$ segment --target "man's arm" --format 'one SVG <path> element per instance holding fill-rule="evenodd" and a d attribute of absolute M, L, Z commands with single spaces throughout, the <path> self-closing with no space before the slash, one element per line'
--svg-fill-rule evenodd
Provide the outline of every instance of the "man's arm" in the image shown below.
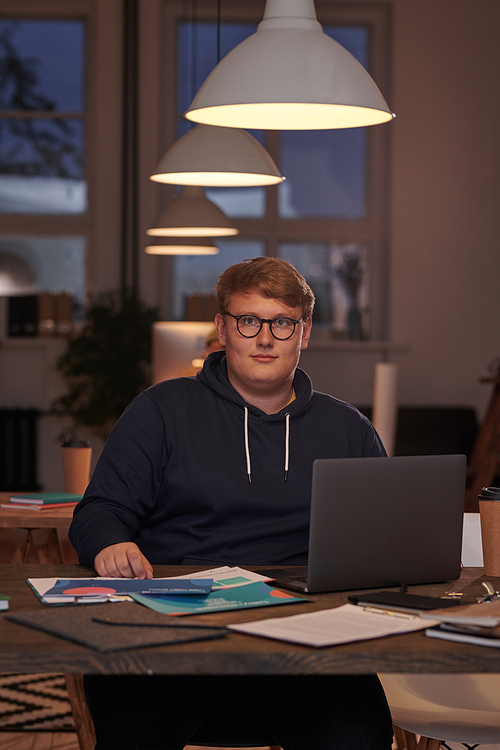
<path fill-rule="evenodd" d="M 151 564 L 141 552 L 138 546 L 132 542 L 124 542 L 108 546 L 99 552 L 94 561 L 94 567 L 99 575 L 105 577 L 117 577 L 145 579 L 153 579 L 153 570 Z"/>
<path fill-rule="evenodd" d="M 101 552 L 116 545 L 132 543 L 137 538 L 143 519 L 149 515 L 154 507 L 162 478 L 163 467 L 166 461 L 164 424 L 156 406 L 147 393 L 143 393 L 126 410 L 111 432 L 82 501 L 76 506 L 69 532 L 69 539 L 77 551 L 80 564 L 95 567 L 95 561 Z M 129 571 L 130 565 L 120 554 L 118 563 L 106 554 L 110 569 Z M 108 572 L 104 575 L 121 575 L 121 573 Z M 136 575 L 129 572 L 122 575 Z"/>

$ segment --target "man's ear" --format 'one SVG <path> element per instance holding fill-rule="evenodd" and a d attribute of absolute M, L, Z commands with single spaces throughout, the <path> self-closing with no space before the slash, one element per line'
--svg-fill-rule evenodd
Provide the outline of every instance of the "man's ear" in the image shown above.
<path fill-rule="evenodd" d="M 226 346 L 226 326 L 224 317 L 218 312 L 215 317 L 215 324 L 219 341 L 221 345 Z"/>
<path fill-rule="evenodd" d="M 311 333 L 312 325 L 312 318 L 310 317 L 304 321 L 302 336 L 301 346 L 301 350 L 305 350 L 308 346 L 309 341 Z"/>

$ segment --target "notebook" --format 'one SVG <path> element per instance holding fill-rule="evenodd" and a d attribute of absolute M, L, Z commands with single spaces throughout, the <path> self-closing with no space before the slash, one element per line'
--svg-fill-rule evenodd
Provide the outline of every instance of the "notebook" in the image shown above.
<path fill-rule="evenodd" d="M 267 574 L 274 577 L 276 585 L 308 593 L 374 588 L 455 580 L 460 576 L 466 465 L 465 455 L 433 455 L 380 458 L 317 459 L 313 465 L 308 567 L 301 578 L 286 568 L 267 570 Z"/>

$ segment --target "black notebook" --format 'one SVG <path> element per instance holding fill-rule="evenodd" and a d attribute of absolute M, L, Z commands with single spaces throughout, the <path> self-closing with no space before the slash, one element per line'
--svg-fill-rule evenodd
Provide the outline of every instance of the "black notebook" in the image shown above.
<path fill-rule="evenodd" d="M 108 603 L 85 608 L 75 607 L 6 614 L 5 619 L 90 647 L 103 652 L 218 638 L 224 637 L 229 632 L 225 627 L 210 626 L 158 613 L 131 602 L 124 603 Z"/>

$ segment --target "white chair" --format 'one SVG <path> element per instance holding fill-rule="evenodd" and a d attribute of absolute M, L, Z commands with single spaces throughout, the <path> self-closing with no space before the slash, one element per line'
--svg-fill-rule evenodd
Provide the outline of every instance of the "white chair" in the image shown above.
<path fill-rule="evenodd" d="M 437 750 L 443 741 L 479 744 L 500 744 L 500 674 L 379 674 L 386 694 L 395 726 L 420 737 L 418 745 L 412 744 L 420 750 Z M 479 514 L 466 513 L 464 517 L 462 560 L 465 566 L 482 566 L 482 556 Z M 411 734 L 406 743 L 409 750 L 412 743 Z"/>
<path fill-rule="evenodd" d="M 500 743 L 500 674 L 448 674 L 444 675 L 400 674 L 380 674 L 379 676 L 386 694 L 394 725 L 421 737 L 418 746 L 419 750 L 439 748 L 441 741 L 468 743 Z M 433 739 L 435 743 L 429 743 L 429 738 Z"/>

